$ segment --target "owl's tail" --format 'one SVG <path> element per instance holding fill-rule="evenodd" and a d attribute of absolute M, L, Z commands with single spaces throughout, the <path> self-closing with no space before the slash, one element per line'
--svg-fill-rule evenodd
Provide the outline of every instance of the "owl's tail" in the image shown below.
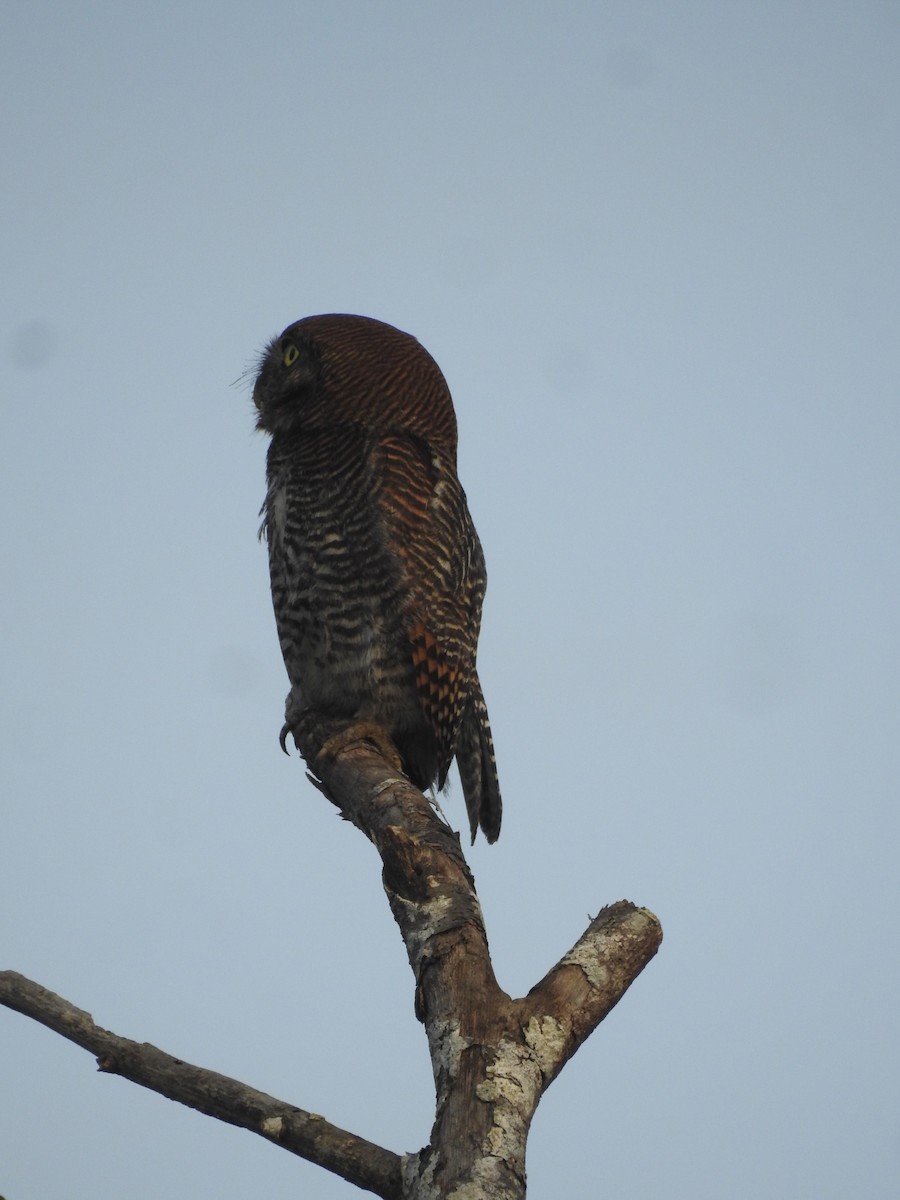
<path fill-rule="evenodd" d="M 495 842 L 500 834 L 502 806 L 493 742 L 488 713 L 477 675 L 467 703 L 460 730 L 456 750 L 456 757 L 470 824 L 472 843 L 480 826 L 489 844 Z"/>

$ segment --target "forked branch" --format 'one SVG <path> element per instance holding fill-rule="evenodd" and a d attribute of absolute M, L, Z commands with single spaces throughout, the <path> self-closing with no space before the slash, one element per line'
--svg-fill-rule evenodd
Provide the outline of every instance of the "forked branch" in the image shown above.
<path fill-rule="evenodd" d="M 417 1154 L 400 1156 L 334 1126 L 320 1117 L 217 1073 L 185 1063 L 148 1044 L 136 1043 L 96 1026 L 88 1014 L 14 972 L 0 972 L 0 1002 L 30 1016 L 97 1055 L 100 1069 L 121 1075 L 209 1115 L 249 1130 L 387 1200 L 521 1200 L 525 1193 L 525 1149 L 530 1122 L 544 1090 L 656 953 L 663 935 L 655 915 L 624 901 L 602 909 L 576 944 L 523 999 L 514 1000 L 501 990 L 494 975 L 479 901 L 457 835 L 438 817 L 430 802 L 395 770 L 361 731 L 308 728 L 296 740 L 322 791 L 376 846 L 384 864 L 383 885 L 403 937 L 416 984 L 416 1013 L 425 1025 L 435 1081 L 436 1113 L 430 1143 Z"/>
<path fill-rule="evenodd" d="M 426 1026 L 436 1090 L 436 1116 L 429 1146 L 404 1164 L 405 1196 L 421 1200 L 463 1196 L 515 1200 L 525 1195 L 525 1146 L 530 1123 L 541 1096 L 569 1058 L 617 1002 L 659 948 L 662 932 L 655 915 L 624 901 L 602 910 L 572 949 L 523 1000 L 513 1000 L 499 987 L 493 972 L 480 904 L 457 837 L 437 815 L 429 801 L 391 768 L 364 735 L 354 742 L 351 729 L 340 732 L 309 728 L 297 739 L 302 753 L 320 779 L 323 792 L 375 843 L 384 863 L 383 884 L 402 934 L 416 981 L 417 1013 Z"/>

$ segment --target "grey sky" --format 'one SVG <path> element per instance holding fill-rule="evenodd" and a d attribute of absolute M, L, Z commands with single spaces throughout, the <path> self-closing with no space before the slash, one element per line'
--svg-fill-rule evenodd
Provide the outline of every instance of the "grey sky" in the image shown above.
<path fill-rule="evenodd" d="M 900 1188 L 900 1049 L 898 1045 L 900 612 L 900 237 L 900 8 L 888 3 L 255 4 L 57 5 L 37 2 L 7 12 L 0 55 L 3 114 L 2 470 L 0 959 L 91 1011 L 99 1024 L 240 1078 L 401 1152 L 424 1144 L 431 1119 L 431 1076 L 404 952 L 380 889 L 378 858 L 277 750 L 285 680 L 256 532 L 265 453 L 241 376 L 270 336 L 303 314 L 341 310 L 375 315 L 415 334 L 438 359 L 454 394 L 461 431 L 460 470 L 487 557 L 490 579 L 479 659 L 507 807 L 501 841 L 471 854 L 501 984 L 520 995 L 572 944 L 596 909 L 623 896 L 655 909 L 666 931 L 662 952 L 547 1094 L 529 1144 L 529 1194 L 699 1200 L 889 1200 Z M 10 1200 L 348 1197 L 350 1186 L 243 1134 L 96 1071 L 88 1055 L 14 1013 L 0 1011 L 0 1192 Z M 456 784 L 442 805 L 457 826 L 464 813 Z"/>

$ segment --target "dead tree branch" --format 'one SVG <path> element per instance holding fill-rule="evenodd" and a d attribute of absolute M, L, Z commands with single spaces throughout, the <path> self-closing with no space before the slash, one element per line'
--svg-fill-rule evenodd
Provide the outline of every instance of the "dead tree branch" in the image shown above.
<path fill-rule="evenodd" d="M 311 726 L 294 734 L 325 795 L 373 842 L 383 861 L 383 886 L 404 940 L 415 981 L 416 1013 L 425 1026 L 435 1082 L 436 1112 L 430 1143 L 415 1155 L 400 1156 L 336 1127 L 319 1117 L 219 1074 L 183 1062 L 146 1043 L 139 1044 L 99 1028 L 86 1013 L 14 972 L 0 972 L 0 1002 L 37 1020 L 98 1056 L 99 1069 L 120 1075 L 207 1114 L 250 1130 L 388 1200 L 520 1200 L 525 1194 L 525 1148 L 531 1120 L 542 1095 L 564 1065 L 617 1002 L 660 947 L 661 929 L 655 915 L 624 900 L 601 910 L 578 941 L 524 998 L 514 1000 L 502 991 L 494 975 L 480 906 L 458 837 L 438 816 L 430 802 L 387 762 L 361 731 Z"/>
<path fill-rule="evenodd" d="M 602 910 L 572 949 L 523 1000 L 512 1000 L 499 986 L 493 972 L 480 905 L 457 835 L 440 820 L 429 801 L 394 770 L 364 738 L 354 743 L 351 730 L 340 733 L 311 728 L 298 735 L 299 748 L 320 779 L 323 792 L 373 841 L 384 863 L 383 885 L 404 940 L 416 983 L 416 1011 L 426 1028 L 436 1089 L 436 1117 L 429 1145 L 404 1163 L 405 1196 L 428 1200 L 444 1197 L 487 1197 L 491 1200 L 519 1200 L 525 1193 L 525 1146 L 530 1123 L 542 1093 L 581 1044 L 616 1003 L 659 948 L 662 930 L 654 914 L 624 901 Z"/>
<path fill-rule="evenodd" d="M 0 1002 L 50 1028 L 96 1056 L 99 1071 L 119 1075 L 203 1113 L 255 1133 L 301 1157 L 319 1165 L 388 1200 L 401 1198 L 401 1157 L 333 1125 L 322 1118 L 219 1073 L 184 1062 L 147 1043 L 138 1043 L 97 1026 L 90 1015 L 51 991 L 10 970 L 0 974 Z"/>

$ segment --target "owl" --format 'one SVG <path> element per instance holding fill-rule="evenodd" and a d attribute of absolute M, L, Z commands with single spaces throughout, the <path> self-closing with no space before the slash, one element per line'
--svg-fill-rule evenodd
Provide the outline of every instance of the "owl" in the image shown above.
<path fill-rule="evenodd" d="M 305 317 L 286 328 L 263 352 L 253 392 L 258 428 L 272 435 L 267 457 L 267 494 L 262 510 L 277 631 L 290 684 L 281 744 L 304 712 L 376 725 L 396 749 L 407 777 L 419 788 L 444 787 L 451 762 L 456 757 L 473 841 L 479 826 L 490 843 L 500 835 L 501 801 L 488 713 L 476 669 L 476 652 L 486 580 L 484 556 L 457 473 L 457 425 L 450 392 L 436 361 L 411 335 L 369 317 L 336 314 Z"/>

